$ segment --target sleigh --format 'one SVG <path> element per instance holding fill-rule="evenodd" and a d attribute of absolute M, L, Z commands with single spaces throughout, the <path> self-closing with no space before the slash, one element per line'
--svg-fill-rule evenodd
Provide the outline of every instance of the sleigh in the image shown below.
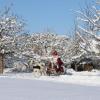
<path fill-rule="evenodd" d="M 58 66 L 54 64 L 50 64 L 47 68 L 46 72 L 47 74 L 47 75 L 51 76 L 52 75 L 56 76 L 57 75 L 61 75 L 65 73 L 64 68 L 63 66 L 58 67 Z"/>

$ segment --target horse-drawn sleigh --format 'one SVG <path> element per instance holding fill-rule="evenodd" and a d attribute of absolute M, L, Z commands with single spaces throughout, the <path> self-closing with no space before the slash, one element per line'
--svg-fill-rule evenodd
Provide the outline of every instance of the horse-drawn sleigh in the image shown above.
<path fill-rule="evenodd" d="M 42 74 L 46 75 L 50 75 L 48 76 L 53 75 L 58 75 L 65 74 L 65 71 L 64 64 L 61 59 L 58 55 L 58 54 L 55 50 L 54 52 L 53 50 L 52 55 L 51 57 L 48 57 L 48 60 L 46 64 L 42 64 L 35 66 L 33 66 L 33 72 L 37 72 L 41 73 L 42 76 Z M 47 61 L 47 58 L 46 59 Z"/>

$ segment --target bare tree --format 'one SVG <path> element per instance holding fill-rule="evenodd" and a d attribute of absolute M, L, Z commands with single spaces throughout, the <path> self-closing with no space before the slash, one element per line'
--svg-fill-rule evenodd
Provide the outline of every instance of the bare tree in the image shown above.
<path fill-rule="evenodd" d="M 82 49 L 83 49 L 87 52 L 93 54 L 99 54 L 100 52 L 100 50 L 96 47 L 99 45 L 100 37 L 99 38 L 98 34 L 100 31 L 100 10 L 96 8 L 97 5 L 91 7 L 89 6 L 87 6 L 85 10 L 81 11 L 77 11 L 78 16 L 77 19 L 77 28 L 76 33 L 82 42 L 80 42 Z"/>

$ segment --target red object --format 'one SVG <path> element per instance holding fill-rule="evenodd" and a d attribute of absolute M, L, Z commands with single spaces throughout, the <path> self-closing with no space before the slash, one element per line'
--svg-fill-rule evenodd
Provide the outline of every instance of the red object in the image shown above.
<path fill-rule="evenodd" d="M 57 65 L 55 66 L 56 72 L 64 72 L 64 68 L 61 66 L 64 64 L 60 57 L 58 56 L 58 52 L 56 50 L 52 50 L 52 52 L 51 53 L 54 59 L 54 63 Z M 57 68 L 57 66 L 58 66 L 58 67 Z"/>
<path fill-rule="evenodd" d="M 55 70 L 58 72 L 64 72 L 64 71 L 63 67 L 60 67 Z"/>
<path fill-rule="evenodd" d="M 60 67 L 62 67 L 60 66 L 64 64 L 63 63 L 61 59 L 62 58 L 58 58 L 57 61 L 57 65 Z"/>

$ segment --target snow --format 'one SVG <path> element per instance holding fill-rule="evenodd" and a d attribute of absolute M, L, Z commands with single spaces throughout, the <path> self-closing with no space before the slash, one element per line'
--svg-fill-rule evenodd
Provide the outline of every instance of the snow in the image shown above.
<path fill-rule="evenodd" d="M 16 79 L 15 77 L 15 79 L 0 77 L 0 95 L 1 93 L 0 98 L 2 100 L 99 100 L 100 96 L 100 91 L 99 86 L 93 87 L 95 86 L 84 86 L 72 84 L 64 83 L 58 83 L 54 82 L 56 83 L 46 81 L 38 80 L 31 80 L 23 79 L 25 80 L 20 79 Z"/>
<path fill-rule="evenodd" d="M 39 80 L 52 82 L 56 83 L 54 82 L 63 83 L 68 83 L 80 85 L 89 86 L 100 86 L 100 71 L 94 70 L 90 72 L 86 71 L 80 72 L 76 72 L 71 69 L 67 69 L 67 73 L 66 75 L 54 76 L 39 76 L 35 77 L 33 73 L 10 73 L 10 72 L 9 68 L 7 71 L 6 69 L 4 75 L 1 75 L 1 77 L 13 78 L 16 79 L 16 78 L 18 79 L 22 79 L 35 80 Z"/>
<path fill-rule="evenodd" d="M 92 39 L 91 42 L 91 46 L 92 50 L 90 50 L 96 52 L 94 53 L 99 53 L 99 48 L 98 50 L 97 46 L 99 43 L 95 40 Z"/>
<path fill-rule="evenodd" d="M 94 70 L 91 72 L 76 72 L 71 69 L 67 70 L 67 75 L 53 76 L 45 76 L 35 77 L 34 78 L 33 73 L 10 73 L 8 68 L 3 75 L 0 75 L 0 100 L 99 100 L 100 96 L 100 71 Z"/>

